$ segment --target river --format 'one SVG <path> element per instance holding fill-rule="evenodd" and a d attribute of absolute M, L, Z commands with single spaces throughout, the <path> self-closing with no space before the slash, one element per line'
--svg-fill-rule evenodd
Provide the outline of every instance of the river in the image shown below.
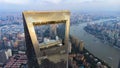
<path fill-rule="evenodd" d="M 93 54 L 97 57 L 103 60 L 107 63 L 113 68 L 118 68 L 118 64 L 120 59 L 120 49 L 115 48 L 111 46 L 109 46 L 109 44 L 102 43 L 98 38 L 94 37 L 95 36 L 88 33 L 86 31 L 85 32 L 83 28 L 88 24 L 84 23 L 81 23 L 83 24 L 73 25 L 70 27 L 70 34 L 76 37 L 80 40 L 83 40 L 85 44 L 84 47 Z M 98 22 L 99 23 L 101 21 L 107 21 L 108 19 L 107 20 L 103 20 L 95 21 L 97 23 Z"/>

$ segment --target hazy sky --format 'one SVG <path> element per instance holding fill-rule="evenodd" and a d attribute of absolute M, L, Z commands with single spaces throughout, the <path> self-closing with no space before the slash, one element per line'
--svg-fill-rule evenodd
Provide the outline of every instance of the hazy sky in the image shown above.
<path fill-rule="evenodd" d="M 64 10 L 62 9 L 74 10 L 89 11 L 120 11 L 120 0 L 0 0 L 0 11 L 7 11 L 5 10 L 9 11 L 7 10 L 12 11 L 31 10 Z"/>

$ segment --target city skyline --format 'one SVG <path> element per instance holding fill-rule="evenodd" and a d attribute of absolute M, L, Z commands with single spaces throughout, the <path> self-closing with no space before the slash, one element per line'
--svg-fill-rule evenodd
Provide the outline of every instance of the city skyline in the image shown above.
<path fill-rule="evenodd" d="M 13 0 L 15 1 L 9 0 L 0 0 L 0 6 L 3 6 L 0 8 L 1 12 L 8 11 L 6 12 L 11 11 L 18 11 L 33 10 L 63 10 L 65 9 L 73 11 L 73 10 L 76 11 L 85 11 L 100 12 L 111 12 L 115 11 L 113 12 L 118 12 L 120 11 L 119 6 L 120 8 L 120 1 L 118 0 L 83 0 L 71 1 L 65 0 L 67 1 L 59 0 L 23 0 L 25 1 L 19 0 Z"/>
<path fill-rule="evenodd" d="M 67 56 L 68 58 L 68 62 L 69 62 L 68 66 L 72 68 L 80 67 L 91 68 L 103 67 L 108 68 L 112 67 L 115 68 L 119 68 L 118 66 L 120 62 L 120 11 L 119 6 L 120 8 L 120 0 L 74 0 L 76 1 L 70 0 L 18 0 L 0 0 L 0 31 L 0 54 L 1 52 L 0 58 L 4 58 L 0 60 L 0 68 L 2 67 L 9 68 L 14 68 L 18 67 L 18 68 L 31 66 L 32 64 L 37 65 L 43 65 L 39 63 L 43 61 L 43 60 L 48 62 L 47 66 L 49 62 L 52 66 L 60 66 L 53 64 L 56 63 L 61 63 L 60 61 L 64 62 Z M 67 16 L 67 14 L 60 14 L 59 13 L 57 17 L 53 17 L 55 16 L 55 14 L 51 14 L 51 15 L 46 14 L 45 13 L 46 17 L 40 15 L 44 15 L 44 13 L 38 15 L 34 18 L 31 16 L 25 19 L 30 21 L 33 26 L 32 30 L 31 31 L 31 26 L 29 32 L 26 28 L 25 20 L 23 15 L 22 14 L 22 13 L 27 12 L 40 12 L 59 11 L 64 10 L 70 11 L 70 18 L 68 21 L 65 16 L 64 18 L 66 19 L 64 20 L 62 20 L 61 15 L 63 15 Z M 67 34 L 66 32 L 65 20 L 70 24 L 69 28 L 67 28 L 69 32 Z M 36 38 L 36 41 L 33 48 L 31 38 Z M 68 37 L 70 42 L 65 44 L 65 37 L 68 36 L 67 39 Z M 36 62 L 33 58 L 35 55 L 35 52 L 38 56 L 34 59 L 41 60 Z M 68 55 L 66 45 L 69 44 L 68 50 L 69 54 Z M 50 21 L 46 19 L 50 19 L 52 20 L 56 19 L 56 22 L 54 21 Z M 60 23 L 56 27 L 55 23 L 58 22 Z M 34 46 L 38 49 L 34 52 Z M 29 64 L 29 61 L 34 61 L 34 62 Z M 39 28 L 40 22 L 42 22 L 41 26 Z M 29 37 L 32 33 L 34 36 Z M 65 65 L 59 65 L 66 67 L 66 62 Z M 30 31 L 31 33 L 28 37 L 28 34 Z M 42 64 L 46 66 L 46 62 Z M 43 22 L 45 21 L 43 20 L 47 21 L 49 22 Z M 63 27 L 59 25 L 64 25 Z M 40 28 L 43 27 L 44 25 L 44 28 Z M 62 60 L 60 59 L 63 58 Z M 62 68 L 64 67 L 59 67 Z M 33 16 L 34 17 L 34 13 Z"/>

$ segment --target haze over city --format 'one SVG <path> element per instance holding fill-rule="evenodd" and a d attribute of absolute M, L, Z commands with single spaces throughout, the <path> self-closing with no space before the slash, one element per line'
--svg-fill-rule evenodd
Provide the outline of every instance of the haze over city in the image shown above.
<path fill-rule="evenodd" d="M 0 0 L 0 59 L 0 68 L 54 68 L 67 68 L 65 67 L 72 68 L 120 68 L 120 0 Z"/>
<path fill-rule="evenodd" d="M 0 7 L 1 5 L 0 10 L 3 11 L 17 11 L 32 10 L 61 10 L 65 9 L 77 11 L 88 11 L 97 12 L 95 11 L 100 12 L 108 12 L 106 11 L 113 12 L 119 12 L 120 10 L 120 0 L 74 0 L 76 1 L 72 0 L 23 0 L 25 1 L 21 0 L 13 0 L 15 1 L 11 0 L 0 0 Z"/>

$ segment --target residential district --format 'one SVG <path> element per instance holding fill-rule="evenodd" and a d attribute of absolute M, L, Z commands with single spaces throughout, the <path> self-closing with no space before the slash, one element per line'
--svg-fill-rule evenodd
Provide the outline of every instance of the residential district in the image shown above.
<path fill-rule="evenodd" d="M 26 48 L 25 43 L 24 31 L 23 24 L 22 15 L 19 13 L 8 13 L 6 14 L 1 14 L 0 19 L 0 58 L 3 58 L 1 59 L 0 60 L 0 68 L 27 68 L 27 57 L 25 52 Z M 82 41 L 80 41 L 72 37 L 69 39 L 71 39 L 70 43 L 71 43 L 69 54 L 69 68 L 110 68 L 110 66 L 102 60 L 96 57 L 86 49 L 84 47 L 84 42 Z M 109 42 L 109 41 L 113 41 L 112 44 L 114 44 L 119 47 L 120 45 L 120 27 L 120 21 L 116 21 L 112 20 L 111 21 L 107 21 L 101 24 L 97 23 L 92 24 L 88 24 L 85 28 L 87 32 L 88 32 L 95 35 L 96 36 L 101 39 L 103 39 L 103 38 Z M 113 16 L 114 17 L 98 16 L 92 15 L 94 16 L 92 16 L 88 14 L 83 14 L 73 13 L 71 16 L 71 25 L 80 24 L 78 23 L 83 23 L 95 20 L 97 20 L 105 18 L 116 18 Z M 108 23 L 109 22 L 111 23 Z"/>

